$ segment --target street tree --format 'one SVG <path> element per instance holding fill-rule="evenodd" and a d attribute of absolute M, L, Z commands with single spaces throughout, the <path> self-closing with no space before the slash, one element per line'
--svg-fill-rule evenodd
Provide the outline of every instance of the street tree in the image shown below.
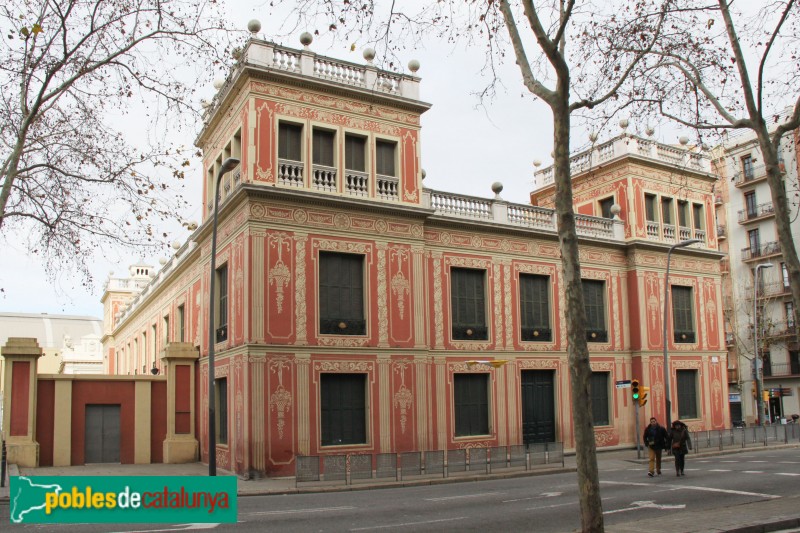
<path fill-rule="evenodd" d="M 22 246 L 39 258 L 51 276 L 69 267 L 82 274 L 83 283 L 90 283 L 92 256 L 108 247 L 128 246 L 139 251 L 163 243 L 167 235 L 154 228 L 157 223 L 177 218 L 185 203 L 177 193 L 191 154 L 168 142 L 168 133 L 196 123 L 198 102 L 192 102 L 197 87 L 208 82 L 232 33 L 226 30 L 216 2 L 208 0 L 176 0 L 166 3 L 155 0 L 88 0 L 7 0 L 0 8 L 0 24 L 5 42 L 0 53 L 0 235 L 6 243 Z"/>
<path fill-rule="evenodd" d="M 796 0 L 774 0 L 764 3 L 757 11 L 750 5 L 741 6 L 750 13 L 735 10 L 737 3 L 727 0 L 699 4 L 691 0 L 678 0 L 668 14 L 669 31 L 660 38 L 633 78 L 637 80 L 632 96 L 648 112 L 666 117 L 675 123 L 695 129 L 702 144 L 704 135 L 729 131 L 750 131 L 757 140 L 771 193 L 780 249 L 787 267 L 794 307 L 794 323 L 800 323 L 800 262 L 791 229 L 792 208 L 784 178 L 780 155 L 782 142 L 794 143 L 800 123 L 800 58 L 797 45 L 800 38 L 800 6 Z"/>
<path fill-rule="evenodd" d="M 348 0 L 301 0 L 295 10 L 301 25 L 318 27 L 324 19 L 326 32 L 339 32 L 348 39 L 354 35 L 365 36 L 388 52 L 411 45 L 415 40 L 434 35 L 443 42 L 484 43 L 487 48 L 487 63 L 490 67 L 508 55 L 516 62 L 524 85 L 532 96 L 545 102 L 552 112 L 554 125 L 553 140 L 555 203 L 558 236 L 562 254 L 571 391 L 572 418 L 575 437 L 582 531 L 603 531 L 603 523 L 592 416 L 590 385 L 591 372 L 585 327 L 585 315 L 570 171 L 570 126 L 573 113 L 607 103 L 619 107 L 619 90 L 659 36 L 668 1 L 607 2 L 602 5 L 574 0 L 559 0 L 535 3 L 531 0 L 495 0 L 487 2 L 445 0 L 421 4 L 419 9 L 393 2 L 384 4 L 371 0 L 352 2 Z M 568 50 L 567 42 L 576 44 Z"/>

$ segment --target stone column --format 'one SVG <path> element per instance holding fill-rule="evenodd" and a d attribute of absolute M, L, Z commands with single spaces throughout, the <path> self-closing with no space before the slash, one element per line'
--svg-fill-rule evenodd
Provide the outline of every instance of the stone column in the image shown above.
<path fill-rule="evenodd" d="M 199 445 L 196 437 L 195 418 L 195 399 L 196 395 L 195 372 L 195 365 L 199 358 L 199 351 L 190 343 L 169 343 L 163 352 L 162 361 L 162 368 L 166 368 L 167 382 L 167 434 L 163 446 L 163 463 L 183 463 L 194 462 L 198 461 Z"/>
<path fill-rule="evenodd" d="M 6 345 L 0 348 L 0 354 L 5 359 L 3 422 L 3 433 L 6 439 L 7 453 L 7 462 L 26 467 L 37 467 L 39 462 L 39 444 L 35 441 L 37 374 L 38 358 L 42 356 L 42 351 L 35 338 L 12 338 L 8 339 Z"/>

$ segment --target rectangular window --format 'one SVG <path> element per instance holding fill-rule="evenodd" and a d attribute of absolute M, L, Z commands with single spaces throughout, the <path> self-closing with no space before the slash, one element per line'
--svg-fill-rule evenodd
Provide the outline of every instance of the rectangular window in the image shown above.
<path fill-rule="evenodd" d="M 452 335 L 453 340 L 488 340 L 488 330 L 486 324 L 485 295 L 484 288 L 485 271 L 481 270 L 460 268 L 451 268 L 451 289 Z"/>
<path fill-rule="evenodd" d="M 674 343 L 695 343 L 695 332 L 693 316 L 692 295 L 693 292 L 691 287 L 674 285 L 671 287 L 672 299 Z"/>
<path fill-rule="evenodd" d="M 454 374 L 455 437 L 489 434 L 489 403 L 488 399 L 489 389 L 489 373 L 480 373 L 468 374 Z"/>
<path fill-rule="evenodd" d="M 146 372 L 148 353 L 147 334 L 142 332 L 141 345 L 141 356 L 138 362 L 137 367 L 141 367 L 141 371 L 144 375 Z M 138 373 L 139 368 L 135 369 Z"/>
<path fill-rule="evenodd" d="M 365 159 L 366 147 L 366 138 L 361 136 L 345 134 L 345 169 L 352 170 L 362 172 L 366 171 Z"/>
<path fill-rule="evenodd" d="M 693 227 L 697 230 L 702 230 L 704 226 L 703 208 L 702 204 L 696 203 L 692 205 L 693 215 L 693 222 L 694 226 Z"/>
<path fill-rule="evenodd" d="M 697 418 L 697 370 L 676 370 L 678 403 L 678 414 L 680 419 L 692 419 Z"/>
<path fill-rule="evenodd" d="M 754 176 L 753 167 L 753 161 L 751 155 L 747 155 L 741 158 L 743 172 L 745 181 L 752 180 Z"/>
<path fill-rule="evenodd" d="M 144 373 L 149 372 L 151 368 L 155 368 L 158 357 L 158 349 L 157 345 L 158 341 L 157 330 L 157 325 L 154 323 L 151 328 L 151 343 L 152 347 L 151 352 L 152 357 L 148 359 L 147 367 L 148 367 Z"/>
<path fill-rule="evenodd" d="M 550 277 L 541 275 L 520 274 L 520 305 L 521 337 L 523 341 L 552 341 L 552 333 L 550 325 L 549 293 Z"/>
<path fill-rule="evenodd" d="M 364 314 L 364 285 L 363 273 L 364 255 L 346 254 L 327 252 L 319 252 L 319 284 L 320 334 L 345 335 L 366 335 L 366 324 Z"/>
<path fill-rule="evenodd" d="M 753 218 L 757 216 L 757 209 L 756 196 L 754 191 L 745 194 L 745 203 L 747 219 Z"/>
<path fill-rule="evenodd" d="M 587 342 L 608 342 L 608 336 L 605 317 L 605 282 L 597 280 L 585 280 L 581 280 L 584 294 L 584 303 L 587 321 L 586 326 Z"/>
<path fill-rule="evenodd" d="M 652 222 L 657 222 L 656 207 L 657 203 L 657 199 L 655 195 L 651 194 L 645 194 L 645 202 L 646 220 Z"/>
<path fill-rule="evenodd" d="M 217 309 L 216 316 L 216 342 L 222 342 L 227 340 L 228 310 L 228 266 L 225 264 L 217 269 L 216 276 Z"/>
<path fill-rule="evenodd" d="M 759 229 L 756 229 L 748 231 L 748 238 L 750 250 L 751 257 L 756 257 L 759 255 L 760 247 L 760 234 Z"/>
<path fill-rule="evenodd" d="M 661 198 L 662 215 L 662 219 L 663 223 L 669 225 L 673 224 L 672 207 L 672 198 Z"/>
<path fill-rule="evenodd" d="M 185 305 L 180 305 L 177 309 L 177 313 L 178 339 L 177 337 L 178 342 L 185 342 Z"/>
<path fill-rule="evenodd" d="M 784 302 L 784 310 L 786 319 L 787 327 L 791 329 L 795 327 L 794 310 L 794 306 L 792 301 Z"/>
<path fill-rule="evenodd" d="M 334 167 L 334 132 L 327 130 L 314 128 L 312 137 L 313 151 L 313 164 L 326 166 L 330 167 Z"/>
<path fill-rule="evenodd" d="M 592 372 L 590 386 L 592 405 L 593 423 L 595 426 L 610 425 L 609 412 L 609 396 L 608 392 L 609 382 L 609 372 Z"/>
<path fill-rule="evenodd" d="M 221 444 L 228 444 L 228 405 L 227 378 L 217 378 L 215 381 L 215 418 L 217 442 Z"/>
<path fill-rule="evenodd" d="M 163 327 L 162 336 L 163 347 L 166 347 L 170 339 L 170 320 L 169 315 L 163 317 L 163 321 L 162 326 Z"/>
<path fill-rule="evenodd" d="M 688 216 L 688 203 L 684 201 L 678 201 L 678 219 L 680 227 L 689 227 Z"/>
<path fill-rule="evenodd" d="M 278 143 L 278 158 L 294 161 L 301 161 L 302 133 L 302 126 L 289 123 L 279 122 Z"/>
<path fill-rule="evenodd" d="M 783 288 L 785 290 L 789 290 L 790 288 L 790 283 L 788 270 L 786 264 L 782 262 L 781 265 L 781 269 Z"/>
<path fill-rule="evenodd" d="M 320 377 L 321 439 L 321 446 L 360 444 L 367 444 L 366 422 L 367 418 L 366 401 L 366 374 L 322 373 Z"/>
<path fill-rule="evenodd" d="M 395 162 L 395 156 L 397 144 L 394 142 L 380 140 L 376 140 L 376 174 L 386 176 L 396 177 Z"/>
<path fill-rule="evenodd" d="M 611 208 L 614 204 L 614 196 L 599 201 L 601 216 L 604 218 L 613 218 L 613 215 L 611 213 Z"/>

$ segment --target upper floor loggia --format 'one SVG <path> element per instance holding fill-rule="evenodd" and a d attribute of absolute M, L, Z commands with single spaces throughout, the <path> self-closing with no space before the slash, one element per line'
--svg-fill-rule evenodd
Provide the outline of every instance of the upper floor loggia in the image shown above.
<path fill-rule="evenodd" d="M 211 213 L 214 181 L 223 161 L 230 156 L 241 160 L 240 166 L 223 176 L 219 198 L 223 203 L 239 183 L 250 183 L 371 201 L 419 205 L 422 201 L 422 175 L 419 144 L 420 115 L 431 107 L 419 99 L 419 78 L 414 75 L 421 65 L 413 59 L 408 65 L 409 75 L 378 69 L 373 63 L 375 52 L 371 49 L 364 50 L 365 65 L 320 56 L 309 49 L 313 37 L 307 33 L 301 35 L 302 50 L 295 50 L 256 38 L 255 32 L 242 49 L 235 52 L 236 61 L 226 79 L 215 82 L 218 91 L 213 100 L 205 103 L 204 127 L 195 142 L 204 152 L 204 219 Z"/>

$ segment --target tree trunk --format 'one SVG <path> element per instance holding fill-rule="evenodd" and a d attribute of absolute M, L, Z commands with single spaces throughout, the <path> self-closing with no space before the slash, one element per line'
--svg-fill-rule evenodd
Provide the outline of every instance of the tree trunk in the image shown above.
<path fill-rule="evenodd" d="M 558 235 L 561 248 L 566 304 L 566 320 L 570 374 L 572 415 L 575 434 L 575 443 L 582 532 L 602 532 L 604 528 L 596 454 L 596 447 L 593 427 L 590 388 L 591 371 L 585 328 L 586 317 L 583 302 L 577 235 L 575 221 L 569 160 L 570 132 L 570 115 L 567 101 L 569 93 L 561 83 L 558 96 L 560 101 L 551 106 L 554 119 L 554 162 L 555 202 Z"/>
<path fill-rule="evenodd" d="M 775 139 L 774 144 L 769 136 L 767 128 L 763 120 L 758 120 L 756 132 L 767 172 L 767 182 L 770 188 L 775 216 L 777 235 L 785 265 L 788 272 L 790 288 L 792 294 L 795 331 L 794 339 L 798 338 L 797 334 L 800 324 L 800 262 L 791 230 L 790 213 L 783 176 L 779 167 L 778 152 L 780 144 L 780 139 Z M 780 272 L 781 283 L 783 283 L 782 272 Z M 792 320 L 787 315 L 787 321 Z"/>

